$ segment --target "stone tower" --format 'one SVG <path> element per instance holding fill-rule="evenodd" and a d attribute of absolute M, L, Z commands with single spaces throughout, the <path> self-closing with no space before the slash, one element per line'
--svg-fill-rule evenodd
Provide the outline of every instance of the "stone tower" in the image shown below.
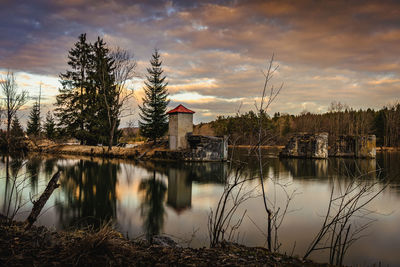
<path fill-rule="evenodd" d="M 193 133 L 193 117 L 194 111 L 188 109 L 182 105 L 178 105 L 177 107 L 166 113 L 169 115 L 169 149 L 171 150 L 188 149 L 188 143 L 186 137 L 186 133 Z"/>

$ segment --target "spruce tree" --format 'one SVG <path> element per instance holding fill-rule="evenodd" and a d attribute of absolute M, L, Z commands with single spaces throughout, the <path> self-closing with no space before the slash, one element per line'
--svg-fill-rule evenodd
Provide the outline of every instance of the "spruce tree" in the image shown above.
<path fill-rule="evenodd" d="M 25 149 L 26 146 L 23 140 L 24 140 L 25 135 L 22 127 L 17 117 L 15 115 L 12 120 L 10 132 L 10 152 L 19 152 Z"/>
<path fill-rule="evenodd" d="M 49 110 L 46 116 L 46 120 L 44 126 L 45 134 L 47 139 L 48 138 L 50 140 L 54 140 L 56 133 L 55 123 L 54 119 L 52 115 Z"/>
<path fill-rule="evenodd" d="M 27 133 L 28 135 L 32 135 L 36 137 L 40 135 L 41 128 L 40 119 L 40 107 L 38 102 L 35 102 L 30 113 L 29 119 L 27 123 Z"/>
<path fill-rule="evenodd" d="M 114 67 L 114 62 L 110 55 L 110 52 L 105 43 L 99 36 L 98 38 L 92 47 L 93 51 L 93 70 L 90 74 L 91 80 L 93 84 L 91 90 L 88 91 L 86 116 L 92 116 L 87 118 L 88 124 L 87 123 L 88 130 L 91 134 L 89 143 L 94 144 L 107 144 L 110 142 L 109 135 L 111 124 L 108 119 L 107 106 L 113 106 L 118 105 L 115 81 L 113 73 Z M 120 121 L 118 119 L 117 128 Z M 112 145 L 114 140 L 110 140 Z"/>
<path fill-rule="evenodd" d="M 87 133 L 85 129 L 85 124 L 84 117 L 90 115 L 85 113 L 86 103 L 86 94 L 90 86 L 90 82 L 88 78 L 88 74 L 92 67 L 92 53 L 91 55 L 92 47 L 86 40 L 86 34 L 81 34 L 78 41 L 73 48 L 69 51 L 68 60 L 68 64 L 72 70 L 68 70 L 64 73 L 60 74 L 60 81 L 62 86 L 59 90 L 60 93 L 56 96 L 57 102 L 56 115 L 59 121 L 60 128 L 69 135 L 78 139 L 83 144 L 85 140 Z"/>
<path fill-rule="evenodd" d="M 60 89 L 57 98 L 57 106 L 55 114 L 58 120 L 58 131 L 67 136 L 77 138 L 80 142 L 88 145 L 103 144 L 108 144 L 109 147 L 117 141 L 120 133 L 117 129 L 119 125 L 122 104 L 126 98 L 120 97 L 121 93 L 121 72 L 126 70 L 133 73 L 133 68 L 123 68 L 126 66 L 136 66 L 136 62 L 131 65 L 122 65 L 128 63 L 119 61 L 119 65 L 115 63 L 115 59 L 103 39 L 98 37 L 97 41 L 93 44 L 86 41 L 86 35 L 82 34 L 79 38 L 79 40 L 69 52 L 69 59 L 68 64 L 71 69 L 60 75 L 62 88 Z M 129 72 L 122 74 L 127 75 L 122 77 L 131 77 Z M 118 82 L 116 77 L 119 77 Z"/>
<path fill-rule="evenodd" d="M 144 89 L 145 95 L 142 99 L 143 103 L 139 108 L 141 112 L 140 115 L 141 120 L 139 122 L 140 132 L 142 136 L 149 138 L 155 143 L 157 138 L 162 137 L 167 132 L 168 128 L 166 109 L 168 104 L 169 104 L 167 86 L 168 82 L 165 82 L 165 76 L 163 76 L 162 63 L 160 59 L 160 55 L 157 50 L 155 50 L 150 61 L 151 67 L 147 69 L 148 75 L 146 75 L 147 81 L 146 80 Z"/>

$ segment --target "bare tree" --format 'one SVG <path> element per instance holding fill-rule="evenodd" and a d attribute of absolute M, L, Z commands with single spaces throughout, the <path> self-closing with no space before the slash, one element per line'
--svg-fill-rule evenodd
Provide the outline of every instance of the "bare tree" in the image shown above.
<path fill-rule="evenodd" d="M 340 266 L 343 264 L 344 256 L 351 245 L 363 236 L 363 231 L 369 227 L 374 220 L 367 216 L 374 212 L 368 210 L 367 205 L 377 197 L 388 186 L 387 182 L 377 189 L 379 181 L 368 183 L 363 178 L 371 173 L 370 172 L 352 177 L 349 175 L 350 181 L 345 185 L 338 184 L 337 188 L 333 185 L 331 191 L 330 198 L 327 209 L 326 214 L 323 218 L 323 222 L 318 232 L 314 237 L 307 250 L 304 256 L 305 259 L 313 252 L 320 250 L 329 250 L 329 263 Z"/>
<path fill-rule="evenodd" d="M 1 78 L 1 83 L 0 81 L 1 88 L 3 95 L 3 100 L 5 108 L 7 124 L 7 130 L 6 134 L 7 144 L 7 150 L 10 144 L 10 133 L 11 123 L 16 113 L 27 101 L 28 97 L 28 91 L 23 91 L 20 93 L 18 93 L 16 80 L 13 72 L 8 71 L 6 76 Z"/>
<path fill-rule="evenodd" d="M 113 60 L 113 73 L 115 81 L 115 98 L 111 104 L 108 97 L 107 98 L 106 88 L 103 88 L 102 92 L 104 99 L 107 111 L 107 117 L 109 125 L 109 140 L 108 149 L 111 150 L 118 122 L 121 117 L 132 115 L 128 114 L 122 115 L 125 110 L 124 105 L 133 97 L 134 93 L 129 87 L 128 89 L 127 83 L 137 76 L 136 70 L 137 64 L 132 55 L 127 51 L 118 47 L 111 53 L 111 57 Z"/>
<path fill-rule="evenodd" d="M 221 195 L 216 208 L 215 212 L 211 207 L 208 216 L 208 228 L 210 247 L 215 247 L 220 242 L 225 240 L 232 241 L 235 235 L 239 238 L 239 232 L 238 230 L 243 220 L 247 210 L 245 210 L 240 218 L 233 224 L 231 223 L 236 214 L 237 210 L 242 203 L 255 196 L 253 194 L 256 188 L 248 190 L 245 187 L 245 183 L 253 178 L 250 174 L 247 178 L 244 174 L 245 163 L 235 159 L 234 154 L 236 150 L 236 144 L 240 138 L 239 136 L 228 136 L 227 138 L 232 140 L 232 149 L 229 162 L 229 169 L 225 177 L 223 177 L 224 181 L 224 189 Z M 241 104 L 237 111 L 237 115 L 240 115 Z"/>
<path fill-rule="evenodd" d="M 244 218 L 246 211 L 239 217 L 235 223 L 233 223 L 235 216 L 240 205 L 249 199 L 255 197 L 254 193 L 256 186 L 248 191 L 245 185 L 247 181 L 251 180 L 251 177 L 246 177 L 243 175 L 244 163 L 240 162 L 236 162 L 234 167 L 233 152 L 232 152 L 229 166 L 229 170 L 224 178 L 224 188 L 217 205 L 215 211 L 211 208 L 208 217 L 208 230 L 210 243 L 210 247 L 214 247 L 223 240 L 232 241 L 236 234 L 237 240 L 239 236 L 238 230 Z"/>
<path fill-rule="evenodd" d="M 265 210 L 267 214 L 267 241 L 268 249 L 271 250 L 272 248 L 272 227 L 273 221 L 274 211 L 269 207 L 264 185 L 264 178 L 265 176 L 263 170 L 262 149 L 262 145 L 268 140 L 268 136 L 264 136 L 262 135 L 264 124 L 263 120 L 267 111 L 270 106 L 274 101 L 280 92 L 283 87 L 283 83 L 277 88 L 269 84 L 274 74 L 278 69 L 280 65 L 274 65 L 274 55 L 272 55 L 267 68 L 267 72 L 263 72 L 265 80 L 264 81 L 264 85 L 260 102 L 258 105 L 256 102 L 256 106 L 258 113 L 258 141 L 255 147 L 256 153 L 258 159 L 259 167 L 259 175 L 262 191 L 263 202 Z"/>
<path fill-rule="evenodd" d="M 32 177 L 25 172 L 21 174 L 21 171 L 27 162 L 17 157 L 10 161 L 10 157 L 8 154 L 5 158 L 5 182 L 4 193 L 3 214 L 7 217 L 12 221 L 19 212 L 25 205 L 29 203 L 29 200 L 25 199 L 23 195 L 27 188 L 31 185 L 30 180 Z"/>

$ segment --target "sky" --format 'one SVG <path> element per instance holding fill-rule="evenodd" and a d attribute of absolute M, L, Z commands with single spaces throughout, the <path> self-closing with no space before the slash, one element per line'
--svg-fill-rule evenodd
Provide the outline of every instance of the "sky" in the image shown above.
<path fill-rule="evenodd" d="M 308 0 L 286 1 L 146 1 L 116 0 L 112 1 L 96 0 L 0 0 L 0 75 L 4 75 L 9 69 L 16 73 L 19 89 L 28 90 L 32 99 L 20 114 L 23 121 L 39 90 L 39 84 L 42 84 L 42 100 L 47 110 L 51 110 L 60 86 L 57 75 L 67 70 L 67 55 L 81 33 L 86 33 L 90 42 L 101 36 L 110 47 L 120 47 L 133 53 L 138 64 L 137 71 L 138 76 L 129 86 L 135 93 L 135 99 L 128 104 L 134 115 L 124 119 L 125 124 L 130 121 L 137 125 L 138 106 L 143 95 L 142 88 L 150 58 L 155 48 L 159 49 L 163 63 L 164 72 L 167 77 L 170 100 L 169 109 L 181 104 L 196 112 L 194 119 L 195 123 L 211 121 L 220 115 L 232 115 L 255 109 L 255 103 L 260 100 L 264 82 L 264 73 L 273 54 L 277 70 L 269 84 L 276 87 L 283 85 L 281 92 L 270 107 L 268 113 L 277 112 L 295 114 L 305 111 L 321 113 L 327 111 L 332 101 L 344 103 L 354 108 L 372 108 L 377 109 L 400 100 L 400 2 L 392 1 L 314 1 Z"/>

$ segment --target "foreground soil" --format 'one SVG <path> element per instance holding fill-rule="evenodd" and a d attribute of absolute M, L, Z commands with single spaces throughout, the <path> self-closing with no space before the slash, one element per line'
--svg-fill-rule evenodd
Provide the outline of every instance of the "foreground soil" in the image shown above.
<path fill-rule="evenodd" d="M 223 243 L 217 248 L 202 248 L 198 249 L 178 247 L 174 245 L 156 244 L 150 244 L 145 241 L 131 241 L 126 239 L 119 233 L 107 226 L 97 231 L 88 229 L 71 232 L 59 232 L 51 231 L 44 227 L 33 227 L 29 230 L 25 231 L 21 222 L 9 222 L 4 217 L 0 217 L 0 266 L 213 266 L 329 266 L 325 264 L 319 264 L 295 258 L 268 252 L 265 248 L 249 247 L 228 243 Z"/>

